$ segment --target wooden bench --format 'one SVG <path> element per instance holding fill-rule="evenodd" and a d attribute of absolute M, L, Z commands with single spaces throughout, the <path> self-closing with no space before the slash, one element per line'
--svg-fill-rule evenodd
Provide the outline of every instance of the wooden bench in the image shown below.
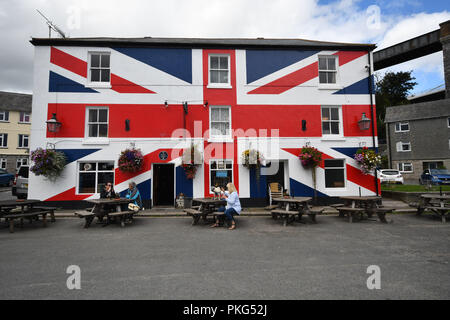
<path fill-rule="evenodd" d="M 331 204 L 330 207 L 332 207 L 336 209 L 339 207 L 341 207 L 346 206 L 344 204 L 340 203 L 336 204 Z"/>
<path fill-rule="evenodd" d="M 271 210 L 272 216 L 272 218 L 275 219 L 282 218 L 283 220 L 283 225 L 286 226 L 294 221 L 295 221 L 295 216 L 299 215 L 299 212 L 297 211 L 290 211 L 281 209 Z"/>
<path fill-rule="evenodd" d="M 41 210 L 48 211 L 50 212 L 51 222 L 55 222 L 55 215 L 54 213 L 55 211 L 61 209 L 56 207 L 38 206 L 33 206 L 33 209 L 37 209 Z"/>
<path fill-rule="evenodd" d="M 365 210 L 364 208 L 360 208 L 344 207 L 339 207 L 335 208 L 339 211 L 339 216 L 343 216 L 347 215 L 349 219 L 349 222 L 352 223 L 353 221 L 353 217 L 358 215 L 362 216 Z"/>
<path fill-rule="evenodd" d="M 188 208 L 189 209 L 184 209 L 184 212 L 186 212 L 188 216 L 192 216 L 193 218 L 193 220 L 192 225 L 196 225 L 201 217 L 205 215 L 202 211 L 196 209 Z"/>
<path fill-rule="evenodd" d="M 326 207 L 310 207 L 308 212 L 307 213 L 313 223 L 317 223 L 316 219 L 316 215 L 321 214 L 322 214 Z"/>
<path fill-rule="evenodd" d="M 23 226 L 23 220 L 24 218 L 28 218 L 30 222 L 31 223 L 32 223 L 34 218 L 36 218 L 40 215 L 42 215 L 43 226 L 46 227 L 47 225 L 46 215 L 51 213 L 49 212 L 51 211 L 37 211 L 33 212 L 17 213 L 12 214 L 8 214 L 3 216 L 6 220 L 7 221 L 9 221 L 9 229 L 10 233 L 14 233 L 14 220 L 19 219 L 20 219 L 20 224 L 22 228 Z"/>
<path fill-rule="evenodd" d="M 80 218 L 84 218 L 85 219 L 85 223 L 84 228 L 89 228 L 89 227 L 96 216 L 96 213 L 84 211 L 76 211 L 74 214 Z"/>
<path fill-rule="evenodd" d="M 377 207 L 379 208 L 375 208 L 374 210 L 381 222 L 386 223 L 388 222 L 385 217 L 386 213 L 390 213 L 396 210 L 394 209 L 396 208 Z M 391 221 L 392 223 L 392 220 Z"/>
<path fill-rule="evenodd" d="M 117 222 L 120 222 L 121 227 L 124 227 L 127 220 L 130 222 L 133 220 L 133 215 L 137 213 L 133 211 L 121 211 L 119 212 L 113 212 L 108 214 L 109 217 L 112 218 L 116 219 Z"/>
<path fill-rule="evenodd" d="M 268 210 L 269 211 L 277 209 L 279 206 L 280 205 L 271 205 L 264 207 L 264 210 Z"/>
<path fill-rule="evenodd" d="M 431 206 L 430 206 L 426 206 L 425 209 L 433 212 L 434 213 L 438 214 L 441 218 L 442 223 L 446 223 L 446 215 L 449 211 L 450 213 L 450 207 Z"/>
<path fill-rule="evenodd" d="M 215 211 L 217 212 L 213 212 L 209 214 L 214 218 L 214 222 L 218 220 L 219 221 L 219 225 L 223 225 L 225 222 L 225 212 L 219 211 Z"/>

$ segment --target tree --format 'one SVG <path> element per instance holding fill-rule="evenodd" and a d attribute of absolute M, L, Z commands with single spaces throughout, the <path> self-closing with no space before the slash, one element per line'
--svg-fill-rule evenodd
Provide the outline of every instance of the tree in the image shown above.
<path fill-rule="evenodd" d="M 380 140 L 386 140 L 385 119 L 386 107 L 400 105 L 409 103 L 407 97 L 410 90 L 412 90 L 417 83 L 413 81 L 416 79 L 411 75 L 413 71 L 402 71 L 398 72 L 386 72 L 383 77 L 376 75 L 375 93 L 377 113 L 377 122 L 378 136 Z"/>

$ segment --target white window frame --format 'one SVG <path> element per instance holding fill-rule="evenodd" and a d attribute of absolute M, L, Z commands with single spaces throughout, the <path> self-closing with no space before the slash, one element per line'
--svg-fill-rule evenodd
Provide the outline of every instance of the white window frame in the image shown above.
<path fill-rule="evenodd" d="M 402 173 L 413 173 L 414 171 L 413 164 L 410 162 L 399 162 L 397 166 L 398 167 L 398 171 Z M 411 170 L 404 170 L 405 168 L 405 164 L 411 166 Z"/>
<path fill-rule="evenodd" d="M 324 173 L 323 178 L 324 188 L 327 190 L 332 190 L 339 191 L 346 190 L 347 186 L 347 170 L 346 159 L 342 158 L 338 158 L 334 159 L 325 159 L 324 162 Z M 329 170 L 338 169 L 343 169 L 344 171 L 344 187 L 326 187 L 326 174 L 327 168 L 325 165 L 325 160 L 339 160 L 343 161 L 343 167 L 329 167 L 328 171 Z"/>
<path fill-rule="evenodd" d="M 211 189 L 212 185 L 212 171 L 222 171 L 224 170 L 229 171 L 230 169 L 211 169 L 211 166 L 212 162 L 219 161 L 230 162 L 231 164 L 231 183 L 234 183 L 234 164 L 233 159 L 210 159 L 209 162 L 209 192 L 210 194 L 214 194 Z"/>
<path fill-rule="evenodd" d="M 86 106 L 85 123 L 85 139 L 92 141 L 101 141 L 108 140 L 109 138 L 109 111 L 109 107 L 105 106 L 88 106 L 87 108 Z M 89 110 L 94 110 L 92 109 L 101 110 L 107 110 L 107 123 L 106 121 L 107 127 L 107 136 L 105 137 L 98 137 L 100 136 L 94 137 L 90 137 L 89 134 L 89 124 L 95 124 L 99 125 L 100 124 L 104 124 L 104 122 L 94 122 L 90 123 L 89 120 Z M 99 133 L 99 130 L 96 132 Z"/>
<path fill-rule="evenodd" d="M 410 130 L 409 122 L 399 122 L 395 123 L 395 131 L 396 133 L 403 132 L 409 132 Z M 407 125 L 408 127 L 408 129 L 407 130 L 403 130 L 402 127 L 403 125 Z"/>
<path fill-rule="evenodd" d="M 29 135 L 25 134 L 18 134 L 18 149 L 24 149 L 29 148 Z M 27 146 L 24 146 L 24 143 L 26 139 Z"/>
<path fill-rule="evenodd" d="M 0 167 L 1 169 L 5 169 L 6 171 L 7 165 L 7 158 L 0 158 Z"/>
<path fill-rule="evenodd" d="M 8 134 L 6 133 L 0 133 L 0 134 L 2 137 L 2 145 L 1 143 L 0 148 L 8 148 Z M 5 138 L 6 135 L 6 145 L 4 144 Z"/>
<path fill-rule="evenodd" d="M 396 151 L 399 152 L 410 152 L 412 150 L 411 147 L 411 143 L 409 142 L 402 142 L 400 141 L 396 143 Z M 403 146 L 405 145 L 409 145 L 409 150 L 403 150 Z"/>
<path fill-rule="evenodd" d="M 112 62 L 111 60 L 112 56 L 110 51 L 89 51 L 88 54 L 88 58 L 87 83 L 86 87 L 101 88 L 111 88 L 111 66 Z M 108 82 L 96 81 L 91 81 L 91 59 L 92 55 L 109 55 L 109 68 L 101 67 L 101 62 L 100 65 L 97 69 L 104 70 L 109 69 L 110 73 L 109 80 Z M 101 70 L 100 72 L 100 80 L 101 78 Z"/>
<path fill-rule="evenodd" d="M 223 88 L 228 89 L 232 88 L 231 83 L 231 64 L 230 60 L 231 60 L 230 54 L 225 54 L 216 53 L 212 54 L 208 54 L 208 84 L 207 88 Z M 227 57 L 228 67 L 226 71 L 228 71 L 228 82 L 226 83 L 212 83 L 211 80 L 211 57 Z M 213 70 L 220 71 L 225 71 L 225 69 L 215 69 Z"/>
<path fill-rule="evenodd" d="M 232 129 L 231 106 L 210 106 L 209 111 L 209 140 L 207 141 L 216 142 L 232 142 Z M 213 135 L 212 130 L 212 110 L 214 109 L 228 109 L 229 115 L 229 134 L 227 135 Z M 218 121 L 213 121 L 216 122 Z"/>
<path fill-rule="evenodd" d="M 448 117 L 447 120 L 447 125 L 449 129 L 450 127 L 450 117 Z"/>
<path fill-rule="evenodd" d="M 336 137 L 343 137 L 343 123 L 342 110 L 342 106 L 330 105 L 322 105 L 321 108 L 321 112 L 320 117 L 321 115 L 320 121 L 321 119 L 321 127 L 322 137 L 326 138 L 329 137 L 329 138 Z M 336 108 L 338 109 L 339 121 L 339 134 L 331 134 L 333 133 L 327 134 L 323 133 L 323 125 L 324 119 L 323 121 L 322 113 L 324 108 L 328 108 L 328 109 L 332 108 Z M 324 120 L 327 122 L 338 122 L 335 120 Z M 330 111 L 330 115 L 331 117 L 331 113 Z M 330 130 L 331 132 L 331 128 L 330 126 Z"/>
<path fill-rule="evenodd" d="M 0 122 L 9 122 L 9 111 L 4 110 L 0 110 L 0 114 L 2 117 L 0 120 Z"/>
<path fill-rule="evenodd" d="M 31 113 L 25 112 L 20 112 L 19 115 L 19 123 L 22 124 L 30 124 L 31 122 Z M 23 121 L 20 119 L 22 116 L 23 114 Z M 26 121 L 26 117 L 28 117 L 28 121 Z"/>
<path fill-rule="evenodd" d="M 98 184 L 98 173 L 106 172 L 110 172 L 113 173 L 113 179 L 112 183 L 114 187 L 115 183 L 115 161 L 113 160 L 97 160 L 95 161 L 77 161 L 77 168 L 76 173 L 77 171 L 76 184 L 76 194 L 79 195 L 90 194 L 92 193 L 81 193 L 79 192 L 80 172 L 80 164 L 85 163 L 96 163 L 96 170 L 94 171 L 86 171 L 86 173 L 95 173 L 95 191 L 97 191 L 91 194 L 99 194 L 100 192 L 101 191 L 97 190 Z M 111 170 L 98 170 L 98 163 L 109 163 L 113 164 L 113 169 Z"/>
<path fill-rule="evenodd" d="M 21 165 L 22 166 L 26 166 L 30 163 L 28 163 L 28 158 L 24 157 L 20 157 L 16 159 L 16 169 L 19 169 Z"/>
<path fill-rule="evenodd" d="M 342 87 L 339 84 L 339 56 L 330 54 L 321 54 L 323 55 L 318 55 L 317 61 L 318 65 L 317 64 L 318 72 L 318 77 L 317 82 L 320 90 L 321 89 L 338 89 Z M 331 58 L 335 59 L 335 63 L 336 69 L 334 70 L 324 69 L 320 69 L 319 62 L 320 57 L 321 58 Z M 336 79 L 335 83 L 321 83 L 320 80 L 320 72 L 334 72 L 335 74 L 335 79 Z"/>

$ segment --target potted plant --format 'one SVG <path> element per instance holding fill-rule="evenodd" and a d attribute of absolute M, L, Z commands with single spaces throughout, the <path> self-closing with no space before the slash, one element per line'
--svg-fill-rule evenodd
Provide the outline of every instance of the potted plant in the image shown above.
<path fill-rule="evenodd" d="M 242 154 L 242 162 L 243 166 L 249 169 L 255 169 L 256 177 L 259 182 L 260 176 L 260 168 L 262 164 L 263 158 L 262 154 L 258 151 L 254 149 L 247 149 L 249 150 L 245 150 Z"/>
<path fill-rule="evenodd" d="M 360 166 L 360 168 L 363 174 L 370 174 L 377 166 L 381 165 L 381 156 L 377 155 L 375 151 L 366 147 L 357 150 L 355 155 L 354 158 Z"/>
<path fill-rule="evenodd" d="M 52 149 L 45 149 L 39 148 L 31 152 L 31 159 L 33 162 L 29 170 L 37 176 L 41 175 L 53 181 L 60 176 L 66 164 L 66 158 L 63 152 L 56 151 Z"/>
<path fill-rule="evenodd" d="M 141 170 L 144 162 L 144 158 L 141 149 L 129 148 L 122 151 L 119 158 L 118 163 L 119 170 L 123 172 L 137 172 Z"/>
<path fill-rule="evenodd" d="M 316 177 L 316 167 L 321 163 L 322 159 L 322 152 L 321 152 L 316 148 L 308 146 L 304 146 L 303 148 L 302 146 L 301 152 L 299 156 L 301 163 L 304 168 L 311 168 L 312 170 L 312 175 L 314 190 L 314 203 L 317 203 Z"/>
<path fill-rule="evenodd" d="M 183 150 L 182 161 L 182 166 L 188 179 L 194 179 L 196 174 L 197 168 L 198 165 L 201 164 L 202 160 L 202 156 L 200 152 L 199 152 L 193 143 L 190 147 Z"/>

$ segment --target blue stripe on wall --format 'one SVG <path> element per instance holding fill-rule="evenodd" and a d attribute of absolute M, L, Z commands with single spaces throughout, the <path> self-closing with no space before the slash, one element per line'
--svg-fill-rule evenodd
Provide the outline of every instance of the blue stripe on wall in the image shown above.
<path fill-rule="evenodd" d="M 291 178 L 290 179 L 290 195 L 293 196 L 302 196 L 313 197 L 314 195 L 314 189 L 310 187 Z M 321 192 L 317 191 L 317 196 L 320 197 L 328 197 L 327 195 Z"/>
<path fill-rule="evenodd" d="M 266 198 L 267 196 L 267 179 L 265 175 L 260 175 L 259 180 L 259 182 L 256 175 L 256 169 L 250 169 L 250 197 L 253 198 Z"/>
<path fill-rule="evenodd" d="M 354 154 L 355 155 L 357 150 L 361 148 L 359 147 L 342 147 L 338 148 L 332 148 L 332 149 L 349 157 L 354 158 Z M 375 148 L 375 152 L 379 153 L 378 152 L 378 148 Z M 371 149 L 373 149 L 373 147 L 368 148 Z"/>
<path fill-rule="evenodd" d="M 192 83 L 192 49 L 174 48 L 137 48 L 115 47 L 113 49 L 126 55 L 160 70 L 189 83 Z"/>
<path fill-rule="evenodd" d="M 338 91 L 333 93 L 334 94 L 369 94 L 369 77 L 367 77 L 344 88 Z M 373 89 L 373 77 L 372 75 L 372 87 Z M 374 92 L 374 89 L 371 91 Z"/>
<path fill-rule="evenodd" d="M 67 162 L 68 163 L 75 161 L 93 153 L 102 149 L 56 149 L 56 151 L 62 152 L 65 154 Z"/>
<path fill-rule="evenodd" d="M 297 62 L 317 53 L 319 51 L 291 50 L 246 50 L 246 62 L 247 84 L 252 82 Z"/>
<path fill-rule="evenodd" d="M 95 93 L 99 93 L 91 88 L 86 88 L 84 85 L 67 78 L 56 73 L 50 70 L 49 79 L 49 92 L 74 92 Z"/>
<path fill-rule="evenodd" d="M 193 197 L 193 180 L 191 179 L 187 179 L 184 169 L 180 166 L 176 166 L 176 196 L 177 196 L 181 193 L 188 197 Z"/>

